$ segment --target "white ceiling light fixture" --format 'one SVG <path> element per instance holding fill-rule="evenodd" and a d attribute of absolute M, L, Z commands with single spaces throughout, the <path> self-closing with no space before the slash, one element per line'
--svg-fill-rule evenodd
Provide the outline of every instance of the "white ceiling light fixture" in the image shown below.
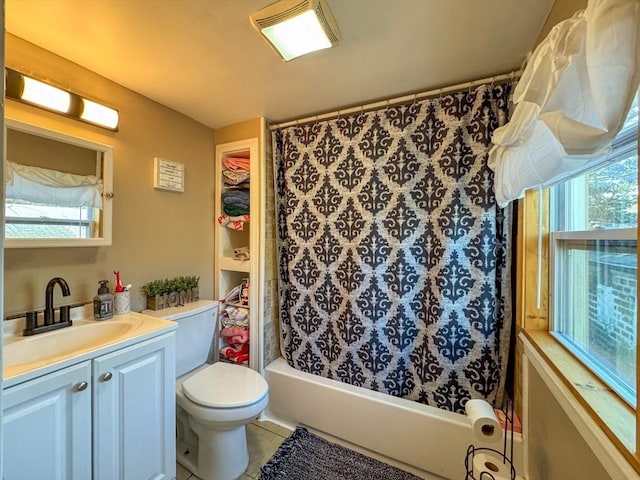
<path fill-rule="evenodd" d="M 251 15 L 250 20 L 252 24 L 283 59 L 288 61 L 311 52 L 333 47 L 340 41 L 340 33 L 336 21 L 325 0 L 280 0 Z"/>

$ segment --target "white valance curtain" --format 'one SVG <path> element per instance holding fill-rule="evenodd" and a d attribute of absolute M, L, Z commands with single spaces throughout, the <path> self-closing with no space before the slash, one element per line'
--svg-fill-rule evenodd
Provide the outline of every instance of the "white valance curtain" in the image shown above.
<path fill-rule="evenodd" d="M 79 175 L 7 161 L 5 165 L 6 193 L 7 198 L 14 198 L 36 203 L 40 203 L 65 207 L 87 207 L 102 208 L 103 181 L 94 175 Z"/>
<path fill-rule="evenodd" d="M 640 83 L 640 0 L 589 0 L 587 7 L 554 27 L 533 53 L 513 94 L 514 110 L 510 122 L 494 132 L 488 165 L 495 173 L 495 194 L 499 205 L 504 206 L 513 200 L 522 196 L 527 189 L 550 185 L 591 168 L 606 160 L 611 143 L 622 127 Z"/>

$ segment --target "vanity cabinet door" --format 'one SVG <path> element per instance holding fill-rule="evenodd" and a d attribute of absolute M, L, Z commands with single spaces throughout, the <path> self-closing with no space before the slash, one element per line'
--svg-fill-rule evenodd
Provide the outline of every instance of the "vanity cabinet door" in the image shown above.
<path fill-rule="evenodd" d="M 93 363 L 94 395 L 94 480 L 107 480 L 174 479 L 176 474 L 175 444 L 175 339 L 172 333 L 96 358 Z"/>
<path fill-rule="evenodd" d="M 3 433 L 4 480 L 33 479 L 70 480 L 91 480 L 91 410 L 92 402 L 90 362 L 87 361 L 6 389 L 3 393 Z"/>

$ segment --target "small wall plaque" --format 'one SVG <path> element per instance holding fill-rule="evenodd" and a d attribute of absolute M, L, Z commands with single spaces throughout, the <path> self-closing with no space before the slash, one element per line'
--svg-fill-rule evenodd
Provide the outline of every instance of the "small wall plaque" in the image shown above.
<path fill-rule="evenodd" d="M 184 176 L 185 168 L 184 164 L 171 161 L 158 157 L 154 157 L 154 188 L 178 192 L 184 192 Z"/>

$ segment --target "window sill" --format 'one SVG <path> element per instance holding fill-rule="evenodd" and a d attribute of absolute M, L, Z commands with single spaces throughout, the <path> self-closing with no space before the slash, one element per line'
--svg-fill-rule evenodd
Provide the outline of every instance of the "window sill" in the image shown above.
<path fill-rule="evenodd" d="M 547 331 L 537 330 L 522 330 L 522 336 L 526 357 L 535 365 L 536 355 L 548 372 L 556 377 L 559 382 L 574 398 L 567 402 L 560 402 L 568 415 L 581 433 L 590 437 L 585 439 L 594 451 L 603 450 L 616 450 L 636 472 L 640 473 L 640 462 L 634 453 L 636 448 L 636 418 L 634 410 L 589 370 L 555 339 Z M 550 384 L 556 379 L 544 380 L 553 392 Z M 593 442 L 597 442 L 599 448 L 595 449 Z M 560 394 L 561 386 L 554 395 Z M 617 463 L 616 458 L 611 458 L 612 462 Z"/>

